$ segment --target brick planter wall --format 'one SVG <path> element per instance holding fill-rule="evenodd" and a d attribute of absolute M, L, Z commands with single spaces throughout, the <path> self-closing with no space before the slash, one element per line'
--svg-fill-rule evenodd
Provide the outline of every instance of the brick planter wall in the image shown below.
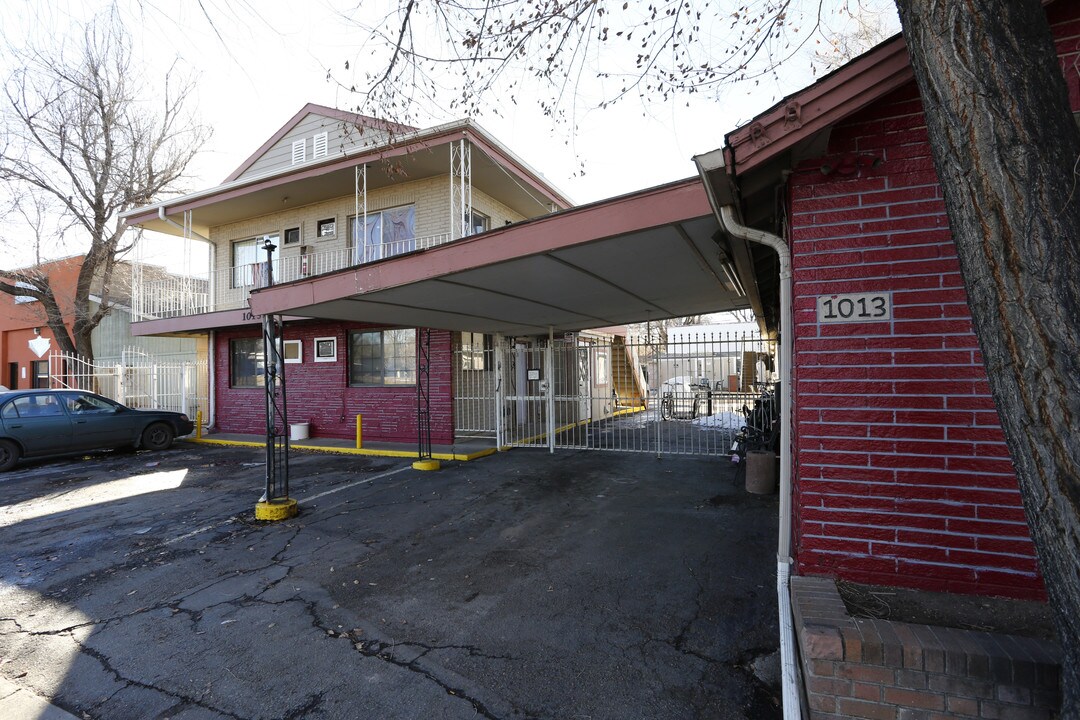
<path fill-rule="evenodd" d="M 1019 720 L 1051 719 L 1060 705 L 1060 651 L 1054 643 L 1023 637 L 849 616 L 832 579 L 802 576 L 791 579 L 792 605 L 806 695 L 812 720 L 843 718 L 868 718 L 878 720 L 937 720 L 945 718 L 993 718 Z"/>

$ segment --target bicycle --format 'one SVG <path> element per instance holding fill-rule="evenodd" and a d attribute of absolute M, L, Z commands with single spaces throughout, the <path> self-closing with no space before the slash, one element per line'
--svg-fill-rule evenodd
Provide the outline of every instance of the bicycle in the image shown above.
<path fill-rule="evenodd" d="M 731 462 L 742 463 L 748 451 L 778 451 L 780 440 L 779 405 L 777 401 L 781 386 L 777 383 L 763 389 L 760 395 L 755 399 L 753 409 L 743 404 L 742 411 L 745 419 L 745 423 L 735 437 L 731 450 Z"/>

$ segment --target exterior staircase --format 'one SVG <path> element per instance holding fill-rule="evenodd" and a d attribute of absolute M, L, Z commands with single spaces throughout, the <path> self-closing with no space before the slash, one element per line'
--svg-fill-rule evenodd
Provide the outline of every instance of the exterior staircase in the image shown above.
<path fill-rule="evenodd" d="M 647 388 L 640 367 L 640 363 L 636 361 L 636 354 L 631 347 L 626 345 L 623 338 L 616 336 L 612 343 L 612 366 L 611 370 L 613 387 L 617 395 L 617 410 L 640 410 L 646 407 Z"/>

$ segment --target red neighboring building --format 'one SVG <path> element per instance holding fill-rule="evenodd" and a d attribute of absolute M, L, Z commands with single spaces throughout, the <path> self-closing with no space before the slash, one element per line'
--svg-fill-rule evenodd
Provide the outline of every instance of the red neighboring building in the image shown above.
<path fill-rule="evenodd" d="M 0 366 L 3 370 L 0 380 L 0 384 L 11 389 L 49 386 L 49 353 L 58 350 L 57 342 L 48 324 L 46 313 L 40 302 L 28 296 L 15 296 L 0 292 Z M 43 263 L 37 268 L 48 277 L 70 333 L 72 322 L 72 296 L 82 264 L 82 255 Z M 65 288 L 72 292 L 65 294 Z"/>

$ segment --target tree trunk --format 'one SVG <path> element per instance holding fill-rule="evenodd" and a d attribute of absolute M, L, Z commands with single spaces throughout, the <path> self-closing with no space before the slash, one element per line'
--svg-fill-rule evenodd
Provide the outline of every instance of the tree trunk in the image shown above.
<path fill-rule="evenodd" d="M 939 174 L 977 336 L 1014 465 L 1051 605 L 1055 611 L 1063 652 L 1063 718 L 1080 716 L 1080 353 L 1080 180 L 1080 136 L 1070 108 L 1066 88 L 1041 0 L 984 0 L 966 3 L 897 0 L 904 33 L 923 100 L 936 169 Z"/>

